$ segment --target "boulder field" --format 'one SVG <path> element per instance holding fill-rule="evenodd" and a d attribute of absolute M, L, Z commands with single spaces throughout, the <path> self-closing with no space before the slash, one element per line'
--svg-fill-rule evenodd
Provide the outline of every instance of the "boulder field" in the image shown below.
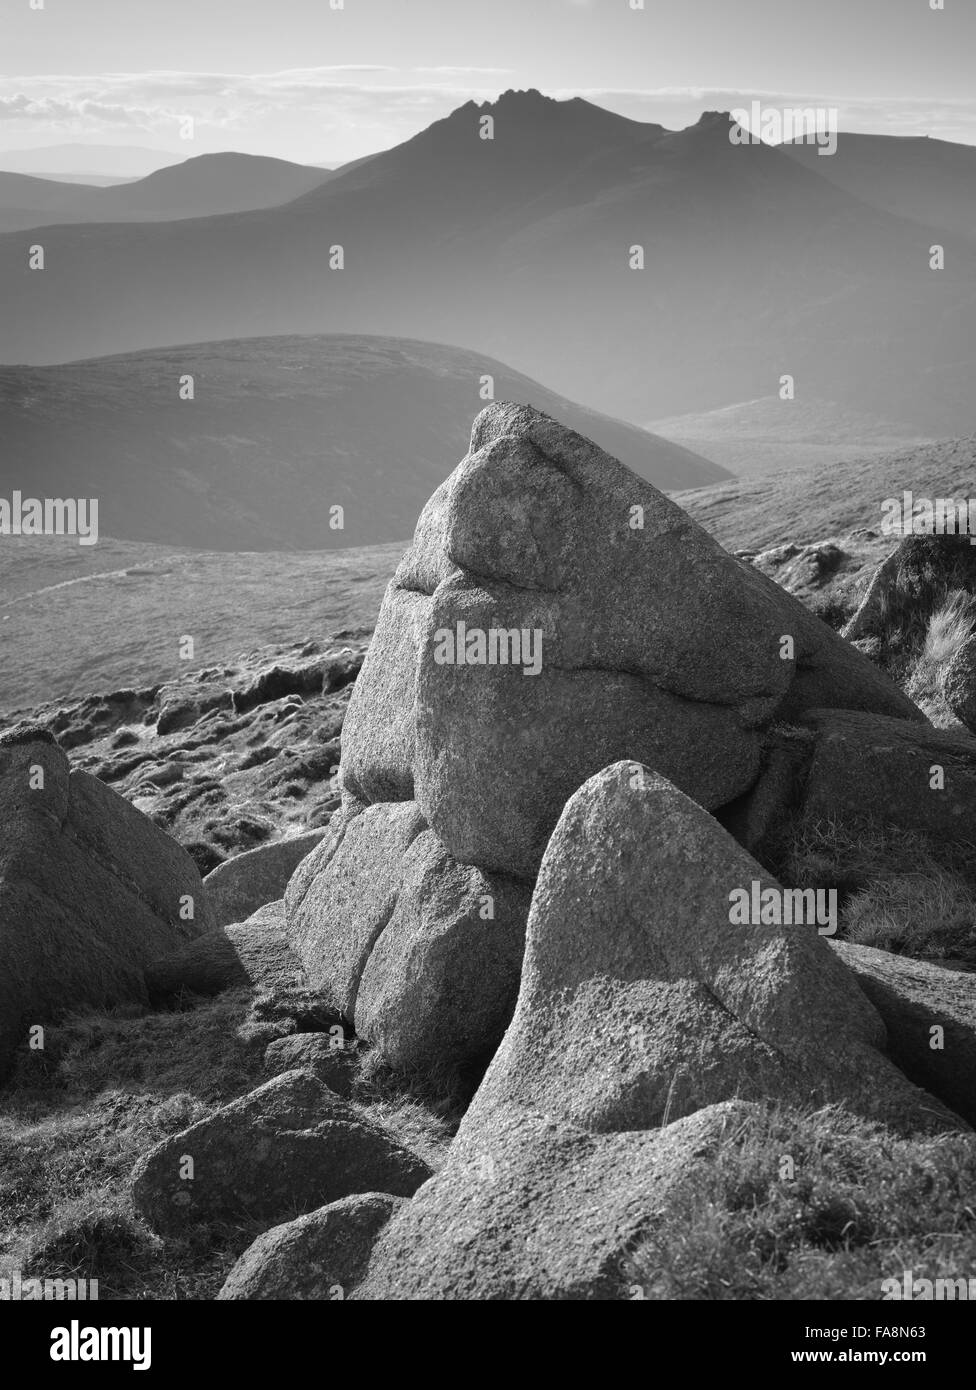
<path fill-rule="evenodd" d="M 23 727 L 0 741 L 0 1066 L 30 1042 L 30 1030 L 68 1008 L 128 1003 L 164 1009 L 186 997 L 249 987 L 267 1001 L 304 998 L 303 1025 L 264 1041 L 265 1083 L 144 1153 L 131 1179 L 134 1209 L 164 1238 L 213 1220 L 260 1222 L 264 1231 L 230 1271 L 221 1299 L 612 1299 L 624 1296 L 628 1257 L 670 1202 L 761 1107 L 841 1108 L 900 1137 L 966 1131 L 975 1118 L 971 1082 L 976 1059 L 976 979 L 834 940 L 822 920 L 740 910 L 743 902 L 786 900 L 769 848 L 794 822 L 831 818 L 848 829 L 882 823 L 964 842 L 976 808 L 976 739 L 937 728 L 878 667 L 756 568 L 728 554 L 675 504 L 591 443 L 531 408 L 498 403 L 475 419 L 469 452 L 429 501 L 387 592 L 338 737 L 335 723 L 307 777 L 319 777 L 314 825 L 290 818 L 288 839 L 221 862 L 204 882 L 192 858 L 153 822 L 89 773 L 72 769 L 49 728 Z M 156 714 L 166 736 L 269 709 L 284 689 L 287 721 L 311 738 L 302 690 L 331 698 L 356 676 L 358 653 L 257 673 L 245 689 L 168 688 Z M 404 1081 L 449 1075 L 467 1109 L 438 1172 L 357 1101 L 356 1065 L 368 1050 Z M 963 658 L 945 696 L 964 707 Z M 931 1056 L 927 1040 L 938 1025 L 946 1047 Z"/>

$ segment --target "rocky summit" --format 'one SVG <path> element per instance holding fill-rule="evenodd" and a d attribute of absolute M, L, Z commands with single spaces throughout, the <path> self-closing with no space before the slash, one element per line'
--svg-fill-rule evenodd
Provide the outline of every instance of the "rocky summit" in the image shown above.
<path fill-rule="evenodd" d="M 916 1208 L 975 1173 L 976 961 L 976 751 L 971 624 L 932 657 L 938 594 L 916 622 L 905 566 L 967 583 L 943 552 L 884 561 L 843 635 L 747 559 L 730 555 L 678 505 L 587 439 L 526 405 L 492 404 L 474 420 L 468 453 L 429 499 L 384 597 L 374 630 L 322 635 L 153 686 L 20 712 L 0 738 L 0 1056 L 11 1096 L 58 1097 L 106 1148 L 129 1275 L 150 1250 L 170 1268 L 199 1267 L 204 1296 L 232 1300 L 619 1300 L 708 1284 L 680 1264 L 710 1221 L 783 1220 L 754 1257 L 764 1297 L 797 1252 L 796 1271 L 861 1240 L 869 1264 L 885 1241 L 883 1172 L 943 1174 L 906 1204 Z M 29 1265 L 50 1250 L 35 1229 L 0 1246 Z"/>

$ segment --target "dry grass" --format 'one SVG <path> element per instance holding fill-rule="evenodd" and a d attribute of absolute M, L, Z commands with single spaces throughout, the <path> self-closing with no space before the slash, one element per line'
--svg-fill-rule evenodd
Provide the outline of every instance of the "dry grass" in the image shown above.
<path fill-rule="evenodd" d="M 847 901 L 842 917 L 843 935 L 852 942 L 918 958 L 959 960 L 976 965 L 976 895 L 956 877 L 941 871 L 924 873 L 911 871 L 889 880 L 877 880 Z"/>
<path fill-rule="evenodd" d="M 804 1115 L 777 1108 L 752 1114 L 724 1144 L 712 1162 L 675 1193 L 625 1269 L 621 1296 L 669 1300 L 873 1300 L 882 1298 L 882 1281 L 912 1269 L 915 1278 L 971 1277 L 976 1269 L 976 1135 L 958 1135 L 923 1141 L 901 1140 L 836 1108 Z"/>
<path fill-rule="evenodd" d="M 941 712 L 941 701 L 939 693 L 939 678 L 944 669 L 976 629 L 976 597 L 963 589 L 949 592 L 944 602 L 930 618 L 921 650 L 905 684 L 906 693 L 931 717 Z"/>
<path fill-rule="evenodd" d="M 972 845 L 936 842 L 920 832 L 880 826 L 853 831 L 833 821 L 801 821 L 792 828 L 779 874 L 793 888 L 837 888 L 840 908 L 839 935 L 849 940 L 924 959 L 950 959 L 976 964 L 976 854 Z"/>

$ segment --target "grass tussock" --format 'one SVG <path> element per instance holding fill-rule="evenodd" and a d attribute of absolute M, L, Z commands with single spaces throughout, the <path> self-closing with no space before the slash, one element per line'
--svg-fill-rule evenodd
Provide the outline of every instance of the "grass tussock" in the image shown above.
<path fill-rule="evenodd" d="M 855 831 L 829 819 L 815 822 L 803 821 L 792 827 L 780 859 L 779 876 L 791 887 L 837 889 L 840 911 L 839 936 L 857 943 L 923 959 L 950 960 L 976 965 L 976 851 L 972 845 L 934 841 L 924 833 L 883 826 L 862 827 Z"/>
<path fill-rule="evenodd" d="M 968 610 L 976 613 L 976 547 L 971 546 L 967 535 L 915 535 L 902 541 L 891 558 L 890 572 L 879 590 L 863 636 L 876 639 L 878 646 L 877 661 L 898 684 L 909 685 L 931 635 L 933 651 L 941 641 L 954 641 Z M 928 661 L 919 672 L 919 681 L 924 680 Z"/>
<path fill-rule="evenodd" d="M 961 590 L 956 590 L 947 595 L 945 602 L 934 612 L 929 621 L 920 652 L 905 683 L 905 691 L 931 718 L 941 713 L 939 686 L 941 673 L 976 629 L 976 596 Z"/>
<path fill-rule="evenodd" d="M 676 1191 L 650 1233 L 634 1252 L 624 1272 L 622 1296 L 669 1300 L 875 1300 L 883 1297 L 882 1282 L 912 1269 L 915 1278 L 970 1278 L 976 1269 L 976 1135 L 958 1135 L 923 1141 L 896 1139 L 885 1131 L 833 1107 L 807 1116 L 778 1109 L 754 1112 L 720 1149 L 715 1159 Z"/>

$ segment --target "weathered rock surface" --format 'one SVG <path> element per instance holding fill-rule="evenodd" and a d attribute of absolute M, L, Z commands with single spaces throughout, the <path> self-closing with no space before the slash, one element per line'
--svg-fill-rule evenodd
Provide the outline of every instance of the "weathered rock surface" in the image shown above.
<path fill-rule="evenodd" d="M 269 1044 L 264 1055 L 264 1070 L 272 1075 L 298 1070 L 310 1072 L 339 1096 L 347 1099 L 351 1092 L 357 1057 L 356 1048 L 327 1034 L 318 1032 L 294 1034 L 277 1039 Z"/>
<path fill-rule="evenodd" d="M 414 802 L 382 803 L 340 819 L 332 835 L 303 865 L 286 892 L 289 935 L 312 983 L 362 1037 L 377 1045 L 391 1064 L 404 1070 L 451 1063 L 461 1069 L 485 1064 L 508 1023 L 517 992 L 531 888 L 519 879 L 458 864 L 429 829 Z"/>
<path fill-rule="evenodd" d="M 178 1233 L 196 1221 L 245 1215 L 274 1221 L 311 1210 L 359 1192 L 383 1192 L 409 1197 L 431 1174 L 427 1164 L 380 1127 L 368 1121 L 308 1072 L 290 1072 L 278 1077 L 158 1145 L 137 1163 L 132 1176 L 133 1204 L 156 1231 Z M 187 1158 L 193 1161 L 193 1177 L 186 1177 Z"/>
<path fill-rule="evenodd" d="M 0 744 L 0 917 L 0 1073 L 30 1025 L 44 1023 L 68 1008 L 100 1007 L 147 1000 L 142 970 L 156 959 L 181 947 L 209 926 L 205 895 L 196 865 L 178 845 L 119 796 L 85 772 L 70 771 L 65 753 L 51 739 L 26 733 Z"/>
<path fill-rule="evenodd" d="M 243 923 L 264 905 L 282 900 L 289 881 L 298 865 L 326 837 L 327 829 L 322 827 L 307 831 L 295 836 L 253 849 L 224 862 L 207 875 L 204 881 L 215 926 Z"/>
<path fill-rule="evenodd" d="M 843 941 L 831 941 L 831 946 L 854 974 L 862 990 L 881 1015 L 887 1029 L 889 1057 L 913 1081 L 933 1094 L 976 1127 L 976 974 Z"/>
<path fill-rule="evenodd" d="M 749 1106 L 727 1101 L 657 1130 L 596 1135 L 552 1119 L 533 1119 L 513 1113 L 501 1114 L 485 1131 L 458 1135 L 445 1168 L 397 1211 L 376 1242 L 366 1277 L 352 1296 L 358 1300 L 613 1300 L 627 1297 L 627 1257 L 637 1241 L 651 1229 L 664 1202 L 723 1143 L 730 1144 Z"/>
<path fill-rule="evenodd" d="M 145 980 L 150 999 L 156 1005 L 167 1004 L 183 993 L 212 996 L 232 988 L 247 986 L 276 993 L 305 989 L 307 985 L 303 966 L 291 947 L 285 928 L 283 901 L 259 909 L 247 922 L 209 930 L 178 952 L 158 960 L 145 970 Z"/>
<path fill-rule="evenodd" d="M 950 711 L 972 732 L 976 732 L 976 635 L 964 642 L 940 674 L 939 688 L 944 702 Z"/>
<path fill-rule="evenodd" d="M 221 1300 L 343 1300 L 362 1279 L 376 1239 L 393 1214 L 404 1205 L 404 1199 L 381 1193 L 368 1193 L 345 1198 L 262 1234 L 238 1260 L 217 1297 Z"/>
<path fill-rule="evenodd" d="M 531 878 L 567 796 L 603 766 L 625 756 L 655 766 L 707 808 L 719 807 L 743 793 L 756 778 L 764 732 L 774 718 L 790 718 L 815 705 L 874 710 L 906 719 L 921 719 L 916 707 L 864 658 L 761 573 L 733 559 L 677 506 L 586 440 L 529 408 L 500 404 L 487 408 L 474 423 L 469 454 L 426 505 L 413 541 L 385 597 L 374 640 L 353 695 L 344 734 L 342 775 L 349 792 L 364 802 L 416 799 L 427 822 L 457 861 Z M 522 632 L 542 655 L 538 674 L 526 674 L 525 664 L 483 664 L 446 660 L 445 634 L 456 636 L 461 622 L 467 633 Z"/>
<path fill-rule="evenodd" d="M 849 711 L 810 711 L 803 722 L 816 736 L 803 790 L 801 811 L 812 820 L 831 818 L 854 826 L 871 820 L 954 840 L 976 842 L 976 740 L 968 735 L 876 715 Z M 945 786 L 933 786 L 934 768 L 943 768 Z"/>
<path fill-rule="evenodd" d="M 813 925 L 739 925 L 730 920 L 730 894 L 737 889 L 780 889 L 711 816 L 663 778 L 626 762 L 596 775 L 569 800 L 545 854 L 530 912 L 520 995 L 513 1020 L 461 1127 L 490 1127 L 506 1108 L 558 1118 L 598 1132 L 649 1128 L 724 1099 L 776 1099 L 801 1106 L 837 1102 L 904 1132 L 964 1126 L 939 1102 L 913 1086 L 882 1053 L 886 1039 L 881 1018 Z"/>

